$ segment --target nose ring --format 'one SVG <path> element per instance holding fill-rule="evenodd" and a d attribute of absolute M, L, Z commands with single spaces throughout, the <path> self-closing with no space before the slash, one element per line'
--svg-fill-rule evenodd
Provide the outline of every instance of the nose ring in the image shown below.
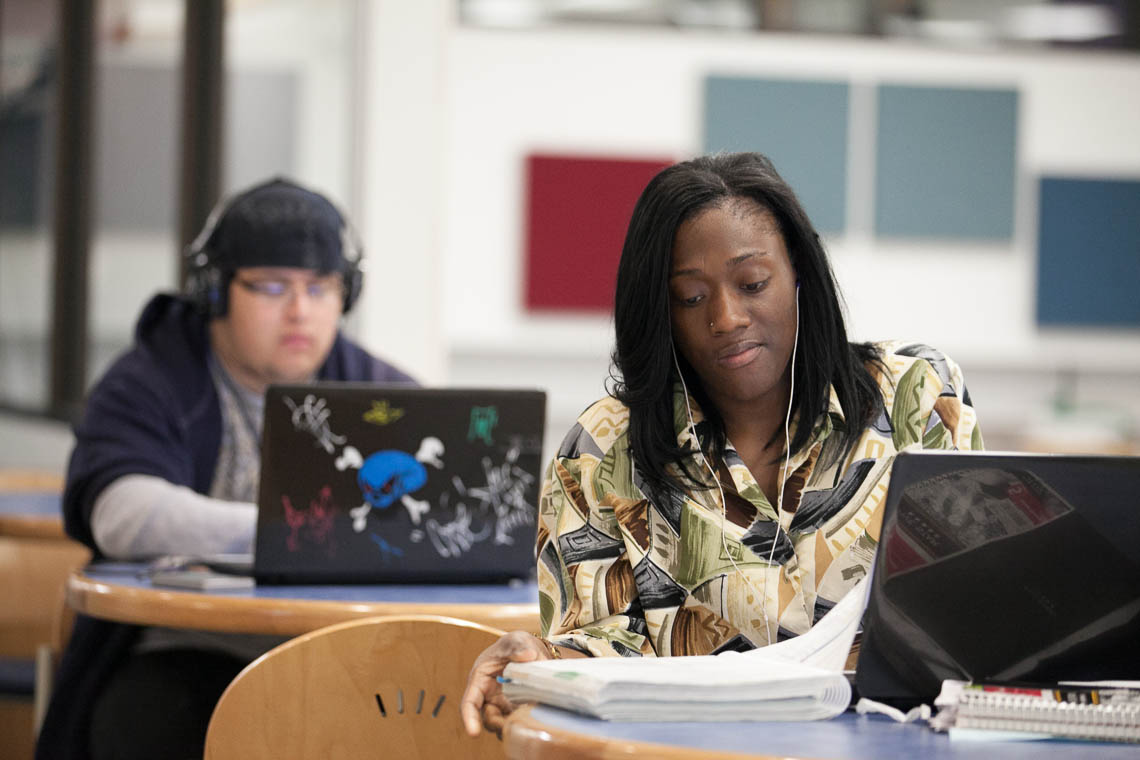
<path fill-rule="evenodd" d="M 710 328 L 714 327 L 715 323 L 716 322 L 711 321 L 709 322 L 709 326 Z"/>

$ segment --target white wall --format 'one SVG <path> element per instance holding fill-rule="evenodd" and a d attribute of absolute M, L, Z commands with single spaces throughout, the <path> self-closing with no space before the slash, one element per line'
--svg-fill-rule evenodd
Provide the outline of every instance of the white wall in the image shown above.
<path fill-rule="evenodd" d="M 357 218 L 353 181 L 360 171 L 352 151 L 358 86 L 353 77 L 356 6 L 365 0 L 315 0 L 309 3 L 257 3 L 231 7 L 227 25 L 226 64 L 244 101 L 229 104 L 223 192 L 229 192 L 272 173 L 287 173 L 327 195 Z M 111 109 L 124 109 L 129 126 L 167 147 L 160 166 L 131 162 L 120 174 L 137 171 L 135 186 L 114 188 L 125 191 L 163 193 L 159 204 L 176 207 L 178 68 L 182 38 L 181 2 L 119 3 L 103 7 L 97 49 L 95 156 L 134 156 L 133 136 L 107 127 Z M 92 232 L 89 295 L 89 378 L 98 378 L 113 358 L 129 344 L 139 310 L 154 292 L 177 287 L 179 260 L 173 217 L 168 229 L 103 225 L 96 212 Z M 7 230 L 0 237 L 0 381 L 5 387 L 4 401 L 35 410 L 48 404 L 52 258 L 50 225 L 33 231 Z M 0 466 L 43 466 L 61 470 L 72 441 L 65 425 L 6 415 L 0 417 Z M 108 102 L 106 77 L 109 69 L 169 72 L 171 92 L 132 93 L 134 99 Z M 252 74 L 273 75 L 295 86 L 294 111 L 281 120 L 268 113 Z M 282 165 L 268 165 L 280 152 L 260 149 L 289 141 L 295 140 L 295 153 Z M 124 38 L 106 33 L 121 20 L 132 33 Z M 103 187 L 93 212 L 114 192 Z"/>
<path fill-rule="evenodd" d="M 446 196 L 442 211 L 443 308 L 452 382 L 491 381 L 494 366 L 509 366 L 502 383 L 547 385 L 551 391 L 551 440 L 562 434 L 576 412 L 599 393 L 612 338 L 608 317 L 536 318 L 522 308 L 523 159 L 532 150 L 687 157 L 701 152 L 702 83 L 706 73 L 837 79 L 860 85 L 883 83 L 1016 87 L 1021 92 L 1016 231 L 1011 245 L 915 242 L 885 244 L 868 236 L 869 212 L 857 209 L 850 232 L 827 242 L 849 305 L 853 333 L 858 338 L 913 337 L 943 348 L 964 364 L 984 425 L 997 439 L 1047 408 L 1057 387 L 1057 370 L 1071 367 L 1096 375 L 1096 382 L 1083 382 L 1079 390 L 1118 405 L 1140 378 L 1140 331 L 1045 331 L 1035 326 L 1036 177 L 1041 174 L 1140 176 L 1140 57 L 1087 51 L 969 50 L 924 47 L 908 42 L 795 36 L 580 27 L 518 31 L 451 28 L 447 42 Z M 873 106 L 853 109 L 854 142 L 873 134 Z M 895 293 L 912 293 L 915 307 L 900 315 Z M 1140 402 L 1129 398 L 1122 413 L 1140 419 Z"/>
<path fill-rule="evenodd" d="M 1035 179 L 1040 173 L 1140 177 L 1140 56 L 1123 53 L 929 48 L 906 42 L 636 28 L 573 27 L 502 31 L 457 27 L 451 0 L 355 0 L 355 17 L 332 12 L 313 28 L 307 44 L 290 56 L 276 37 L 297 24 L 268 12 L 251 13 L 232 27 L 235 66 L 273 66 L 294 59 L 303 75 L 299 103 L 297 172 L 349 207 L 370 254 L 366 297 L 349 328 L 366 344 L 431 383 L 539 386 L 550 391 L 548 454 L 580 409 L 603 392 L 612 338 L 608 315 L 531 316 L 522 309 L 523 161 L 532 150 L 686 157 L 701 151 L 701 88 L 705 74 L 847 79 L 855 85 L 852 141 L 874 134 L 865 117 L 874 110 L 858 94 L 879 82 L 1015 86 L 1021 93 L 1017 229 L 1011 245 L 883 244 L 870 238 L 868 209 L 855 206 L 850 233 L 828 241 L 857 337 L 914 337 L 940 346 L 962 361 L 990 441 L 1030 420 L 1049 420 L 1051 399 L 1075 377 L 1077 403 L 1100 407 L 1116 420 L 1140 420 L 1140 331 L 1041 331 L 1034 324 Z M 174 281 L 168 240 L 95 239 L 96 250 L 163 249 L 147 275 L 106 304 L 103 285 L 95 285 L 97 330 L 125 331 L 142 293 Z M 915 308 L 900 318 L 894 305 L 876 297 L 924 277 L 933 281 L 923 300 L 940 308 Z M 47 311 L 9 294 L 0 301 L 5 326 L 44 328 Z M 6 269 L 44 264 L 36 240 L 22 240 L 29 256 L 3 259 Z M 97 253 L 94 275 L 113 283 L 127 263 L 114 264 Z M 337 41 L 356 50 L 356 63 L 346 67 Z"/>
<path fill-rule="evenodd" d="M 352 322 L 357 334 L 368 348 L 390 359 L 425 383 L 438 384 L 446 379 L 446 341 L 442 331 L 444 305 L 439 232 L 445 218 L 441 206 L 445 118 L 443 79 L 447 57 L 446 32 L 452 25 L 453 3 L 441 0 L 408 3 L 401 0 L 374 0 L 362 4 L 361 87 L 358 114 L 362 126 L 359 157 L 360 209 L 358 223 L 366 245 L 373 251 L 368 263 L 364 297 Z"/>
<path fill-rule="evenodd" d="M 40 471 L 63 475 L 74 441 L 70 427 L 60 422 L 0 412 L 0 468 L 5 469 Z"/>

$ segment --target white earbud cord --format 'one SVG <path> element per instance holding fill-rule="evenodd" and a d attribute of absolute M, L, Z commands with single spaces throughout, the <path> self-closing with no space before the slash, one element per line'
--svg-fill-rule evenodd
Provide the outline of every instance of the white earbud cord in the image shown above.
<path fill-rule="evenodd" d="M 675 347 L 671 347 L 675 366 L 682 385 L 688 422 L 691 434 L 695 442 L 700 460 L 712 478 L 719 492 L 721 509 L 720 520 L 722 548 L 737 574 L 758 597 L 764 623 L 767 643 L 772 644 L 774 639 L 767 611 L 766 594 L 768 571 L 765 572 L 762 590 L 757 590 L 748 577 L 737 564 L 728 548 L 725 533 L 727 502 L 719 477 L 706 459 L 697 434 L 689 400 L 689 393 L 677 357 Z M 785 462 L 778 486 L 776 512 L 776 529 L 767 563 L 770 569 L 773 563 L 775 547 L 782 529 L 780 521 L 785 476 L 790 465 L 790 441 L 789 436 L 790 418 L 794 393 L 794 371 L 798 344 L 799 322 L 798 285 L 796 291 L 796 325 L 791 362 L 791 384 L 789 392 L 789 401 L 784 423 L 785 441 Z"/>
<path fill-rule="evenodd" d="M 793 345 L 793 351 L 790 364 L 790 377 L 789 400 L 785 418 L 784 430 L 785 434 L 785 461 L 783 470 L 780 474 L 779 478 L 776 511 L 776 531 L 774 535 L 768 559 L 769 569 L 772 565 L 776 544 L 780 536 L 781 529 L 782 503 L 788 471 L 790 464 L 790 419 L 794 395 L 796 354 L 798 349 L 799 317 L 799 287 L 797 283 L 795 295 L 796 315 L 795 335 Z M 772 643 L 772 636 L 768 626 L 767 617 L 765 614 L 765 625 L 769 643 Z M 765 571 L 763 587 L 766 608 L 766 587 L 769 573 Z"/>

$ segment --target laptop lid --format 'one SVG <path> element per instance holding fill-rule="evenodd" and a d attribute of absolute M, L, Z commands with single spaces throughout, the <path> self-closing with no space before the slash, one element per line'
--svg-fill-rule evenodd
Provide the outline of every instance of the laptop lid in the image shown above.
<path fill-rule="evenodd" d="M 1037 682 L 1140 678 L 1136 643 L 1140 638 L 1140 458 L 964 452 L 899 453 L 893 465 L 866 611 L 855 683 L 859 695 L 901 705 L 929 702 L 938 694 L 943 679 Z"/>
<path fill-rule="evenodd" d="M 546 394 L 536 390 L 426 389 L 403 386 L 328 382 L 311 385 L 271 385 L 266 394 L 254 577 L 267 583 L 418 582 L 447 583 L 493 582 L 532 577 Z"/>

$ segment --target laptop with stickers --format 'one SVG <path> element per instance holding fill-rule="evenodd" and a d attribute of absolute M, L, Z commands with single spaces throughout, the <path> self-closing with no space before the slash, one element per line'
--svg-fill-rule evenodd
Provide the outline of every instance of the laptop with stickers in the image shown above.
<path fill-rule="evenodd" d="M 253 576 L 261 583 L 485 583 L 532 577 L 545 410 L 545 392 L 532 390 L 480 389 L 426 389 L 407 386 L 325 382 L 316 384 L 270 386 L 266 395 Z"/>
<path fill-rule="evenodd" d="M 932 701 L 944 679 L 1010 682 L 1054 683 L 1065 680 L 1140 679 L 1136 643 L 1140 638 L 1140 519 L 1136 513 L 1140 488 L 1140 457 L 958 452 L 900 453 L 893 464 L 865 615 L 855 683 L 859 695 L 903 706 Z"/>

